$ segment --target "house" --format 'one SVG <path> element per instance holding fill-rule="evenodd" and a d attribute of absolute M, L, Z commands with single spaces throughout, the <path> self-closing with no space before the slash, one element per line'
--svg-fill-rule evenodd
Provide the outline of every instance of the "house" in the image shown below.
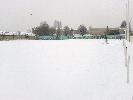
<path fill-rule="evenodd" d="M 83 37 L 85 39 L 93 39 L 94 36 L 90 34 L 84 34 Z"/>
<path fill-rule="evenodd" d="M 103 35 L 107 35 L 112 31 L 119 30 L 119 28 L 107 28 L 109 29 L 105 28 L 94 28 L 90 27 L 89 29 L 89 33 L 92 35 L 100 36 Z"/>
<path fill-rule="evenodd" d="M 25 39 L 31 40 L 35 39 L 35 35 L 33 33 L 23 32 L 10 32 L 4 31 L 0 31 L 0 40 L 12 40 Z"/>
<path fill-rule="evenodd" d="M 125 38 L 125 29 L 117 28 L 94 28 L 90 27 L 89 29 L 89 33 L 95 37 L 93 38 L 104 38 L 104 37 L 106 34 L 108 38 L 113 39 Z"/>
<path fill-rule="evenodd" d="M 77 31 L 79 30 L 73 30 L 72 35 L 73 35 L 73 39 L 83 39 L 83 36 Z"/>
<path fill-rule="evenodd" d="M 83 39 L 83 36 L 80 34 L 73 34 L 73 39 Z"/>

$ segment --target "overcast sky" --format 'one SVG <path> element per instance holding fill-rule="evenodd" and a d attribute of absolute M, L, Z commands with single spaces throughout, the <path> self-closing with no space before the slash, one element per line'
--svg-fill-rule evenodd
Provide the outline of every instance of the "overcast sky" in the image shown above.
<path fill-rule="evenodd" d="M 17 30 L 24 31 L 34 26 L 38 26 L 41 21 L 46 21 L 51 25 L 53 25 L 54 20 L 61 20 L 63 25 L 68 25 L 71 27 L 76 28 L 81 24 L 83 24 L 87 26 L 88 28 L 89 26 L 96 27 L 106 27 L 107 25 L 111 27 L 117 27 L 120 25 L 121 21 L 125 19 L 125 4 L 126 0 L 0 0 L 0 30 L 15 31 L 19 31 Z M 130 5 L 132 10 L 132 6 L 133 2 L 130 0 L 131 1 Z M 30 15 L 32 12 L 32 16 Z M 132 16 L 133 14 L 129 14 Z"/>

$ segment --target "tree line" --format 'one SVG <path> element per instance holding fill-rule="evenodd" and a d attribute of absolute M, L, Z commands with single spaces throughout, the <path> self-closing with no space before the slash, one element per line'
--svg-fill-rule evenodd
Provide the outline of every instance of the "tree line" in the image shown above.
<path fill-rule="evenodd" d="M 70 26 L 64 26 L 62 29 L 62 25 L 61 21 L 56 21 L 56 19 L 52 28 L 46 21 L 40 23 L 40 25 L 36 27 L 32 28 L 33 35 L 34 34 L 38 36 L 51 36 L 56 35 L 57 37 L 61 35 L 69 36 L 74 34 L 72 33 L 76 34 L 79 34 L 83 36 L 84 34 L 88 34 L 89 33 L 85 25 L 79 25 L 79 27 L 75 30 L 69 27 Z M 108 35 L 115 35 L 119 34 L 119 29 L 115 30 L 110 30 L 108 31 Z M 126 28 L 126 21 L 122 21 L 121 26 L 120 24 L 120 28 Z M 131 24 L 130 25 L 130 33 L 132 33 Z"/>
<path fill-rule="evenodd" d="M 58 35 L 63 35 L 67 36 L 72 35 L 74 31 L 76 31 L 77 34 L 81 34 L 82 35 L 87 34 L 88 31 L 85 25 L 81 25 L 76 29 L 78 30 L 75 30 L 73 29 L 68 26 L 65 26 L 62 28 L 61 22 L 57 21 L 54 22 L 54 26 L 52 27 L 45 21 L 46 22 L 41 22 L 39 26 L 32 28 L 32 32 L 36 35 L 39 36 L 46 36 L 51 35 L 49 36 Z"/>

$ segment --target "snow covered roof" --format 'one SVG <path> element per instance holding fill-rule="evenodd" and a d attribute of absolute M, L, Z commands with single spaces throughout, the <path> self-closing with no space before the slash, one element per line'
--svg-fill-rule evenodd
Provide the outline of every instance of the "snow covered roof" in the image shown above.
<path fill-rule="evenodd" d="M 87 36 L 85 37 L 90 36 L 94 36 L 90 34 L 85 34 L 82 36 Z"/>
<path fill-rule="evenodd" d="M 21 32 L 20 35 L 25 35 L 34 36 L 36 35 L 31 32 Z"/>
<path fill-rule="evenodd" d="M 82 37 L 82 35 L 78 34 L 73 34 L 74 37 Z"/>
<path fill-rule="evenodd" d="M 23 35 L 36 36 L 31 32 L 10 32 L 4 31 L 0 31 L 0 35 Z"/>

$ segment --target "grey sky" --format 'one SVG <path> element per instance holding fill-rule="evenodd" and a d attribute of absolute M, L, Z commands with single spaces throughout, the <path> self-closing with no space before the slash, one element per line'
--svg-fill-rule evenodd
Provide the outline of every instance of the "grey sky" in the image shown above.
<path fill-rule="evenodd" d="M 124 18 L 125 20 L 125 1 L 127 0 L 0 0 L 0 30 L 16 31 L 18 30 L 25 31 L 31 27 L 38 25 L 41 21 L 45 21 L 46 20 L 51 26 L 56 18 L 56 20 L 61 20 L 64 26 L 65 25 L 69 25 L 71 27 L 76 28 L 79 26 L 77 25 L 83 24 L 87 26 L 88 28 L 91 24 L 92 27 L 105 27 L 108 25 L 111 27 L 115 27 L 119 26 L 119 25 Z M 133 2 L 130 0 L 131 2 L 130 4 L 131 6 L 133 4 Z M 31 13 L 34 15 L 30 16 L 30 14 Z M 131 7 L 132 10 L 132 6 Z"/>

